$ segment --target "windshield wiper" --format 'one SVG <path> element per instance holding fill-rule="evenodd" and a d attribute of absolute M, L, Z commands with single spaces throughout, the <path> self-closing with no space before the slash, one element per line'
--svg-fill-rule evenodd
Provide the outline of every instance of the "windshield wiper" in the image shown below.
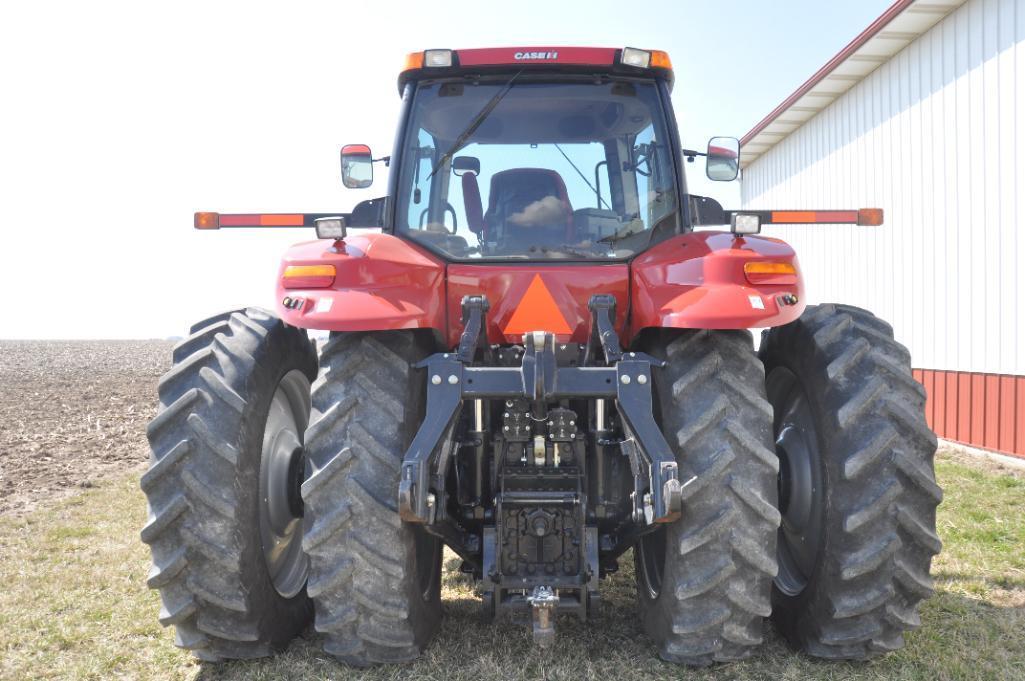
<path fill-rule="evenodd" d="M 457 138 L 447 151 L 443 154 L 426 179 L 430 180 L 436 173 L 467 141 L 497 106 L 511 88 L 514 82 L 522 74 L 522 69 L 514 74 L 505 84 L 486 104 L 471 121 L 467 127 Z"/>
<path fill-rule="evenodd" d="M 572 167 L 586 184 L 593 193 L 595 193 L 600 203 L 599 208 L 601 204 L 604 204 L 606 209 L 611 210 L 610 206 L 607 204 L 601 196 L 599 191 L 593 186 L 591 184 L 587 177 L 583 174 L 577 166 L 564 151 L 558 143 L 555 143 L 554 146 L 564 158 Z M 596 170 L 596 184 L 597 182 L 597 172 Z"/>

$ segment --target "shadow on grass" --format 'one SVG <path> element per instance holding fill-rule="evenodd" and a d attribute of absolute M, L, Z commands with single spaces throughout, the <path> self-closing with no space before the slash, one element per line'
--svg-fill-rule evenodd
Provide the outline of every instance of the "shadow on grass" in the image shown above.
<path fill-rule="evenodd" d="M 631 565 L 602 584 L 602 602 L 597 614 L 586 623 L 568 615 L 558 618 L 556 647 L 545 651 L 534 646 L 528 626 L 505 622 L 493 623 L 482 620 L 480 600 L 468 592 L 469 579 L 450 570 L 445 579 L 444 619 L 439 631 L 420 659 L 408 665 L 355 670 L 335 661 L 321 651 L 318 638 L 311 630 L 277 657 L 264 660 L 202 666 L 198 678 L 212 680 L 299 678 L 322 679 L 500 679 L 514 681 L 530 679 L 731 679 L 939 679 L 1022 678 L 1025 661 L 1025 608 L 1003 607 L 946 590 L 941 575 L 941 590 L 922 607 L 923 628 L 908 635 L 905 649 L 868 663 L 829 662 L 816 660 L 791 650 L 770 625 L 766 626 L 764 646 L 749 660 L 696 671 L 661 661 L 643 631 L 637 617 Z M 1025 589 L 1016 579 L 1013 589 Z M 450 593 L 455 584 L 460 592 Z"/>

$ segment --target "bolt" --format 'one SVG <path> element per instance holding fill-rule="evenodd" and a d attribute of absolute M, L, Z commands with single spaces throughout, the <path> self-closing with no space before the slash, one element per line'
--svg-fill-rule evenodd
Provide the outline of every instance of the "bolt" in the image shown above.
<path fill-rule="evenodd" d="M 455 375 L 450 375 L 448 378 L 448 383 L 452 385 L 456 385 L 459 381 L 458 377 Z"/>
<path fill-rule="evenodd" d="M 434 493 L 429 493 L 427 496 L 427 507 L 432 508 L 435 506 L 436 500 Z"/>
<path fill-rule="evenodd" d="M 503 413 L 503 417 L 505 418 L 509 418 L 510 414 L 507 411 Z"/>
<path fill-rule="evenodd" d="M 624 374 L 624 375 L 621 376 L 621 382 L 625 385 L 630 383 L 631 381 L 630 376 Z"/>
<path fill-rule="evenodd" d="M 442 380 L 440 376 L 438 375 L 433 375 L 431 379 L 432 384 L 436 385 L 440 384 Z"/>
<path fill-rule="evenodd" d="M 648 379 L 644 374 L 638 376 L 637 380 L 639 384 L 646 384 Z"/>
<path fill-rule="evenodd" d="M 503 430 L 507 432 L 510 430 L 510 426 L 506 425 Z"/>
<path fill-rule="evenodd" d="M 575 425 L 575 421 L 574 420 L 570 420 L 569 423 L 570 426 L 574 426 Z"/>
<path fill-rule="evenodd" d="M 632 358 L 636 357 L 636 353 L 634 352 L 630 352 L 629 355 Z"/>
<path fill-rule="evenodd" d="M 555 434 L 553 433 L 552 432 L 549 436 L 550 439 L 554 439 L 555 438 Z"/>
<path fill-rule="evenodd" d="M 506 407 L 512 407 L 513 405 L 513 401 L 511 400 L 507 400 L 505 404 Z"/>

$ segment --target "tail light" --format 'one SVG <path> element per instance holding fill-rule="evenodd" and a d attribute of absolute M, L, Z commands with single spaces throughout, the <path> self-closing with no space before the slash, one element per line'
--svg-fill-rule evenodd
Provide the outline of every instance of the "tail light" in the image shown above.
<path fill-rule="evenodd" d="M 282 274 L 282 284 L 285 289 L 328 288 L 334 283 L 336 272 L 334 265 L 289 265 Z"/>
<path fill-rule="evenodd" d="M 744 264 L 744 274 L 749 283 L 756 284 L 792 285 L 797 283 L 797 275 L 795 267 L 792 263 L 767 261 L 751 261 Z"/>

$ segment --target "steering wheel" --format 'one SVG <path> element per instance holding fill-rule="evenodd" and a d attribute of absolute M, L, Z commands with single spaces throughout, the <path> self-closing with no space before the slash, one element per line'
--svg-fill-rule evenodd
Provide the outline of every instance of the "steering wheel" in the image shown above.
<path fill-rule="evenodd" d="M 457 233 L 458 221 L 457 214 L 453 206 L 447 201 L 445 201 L 445 205 L 444 212 L 451 213 L 453 220 L 453 226 L 451 232 L 453 235 Z M 425 208 L 421 213 L 418 222 L 420 227 L 422 228 L 424 224 L 424 220 L 429 211 L 429 208 Z"/>

